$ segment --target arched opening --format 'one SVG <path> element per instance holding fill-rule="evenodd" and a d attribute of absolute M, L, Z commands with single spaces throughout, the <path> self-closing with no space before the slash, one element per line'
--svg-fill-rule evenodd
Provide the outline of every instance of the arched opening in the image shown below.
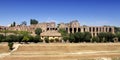
<path fill-rule="evenodd" d="M 47 30 L 48 32 L 49 28 L 47 28 Z"/>
<path fill-rule="evenodd" d="M 72 33 L 72 28 L 69 29 L 70 33 Z"/>
<path fill-rule="evenodd" d="M 78 28 L 78 32 L 81 32 L 81 30 L 82 29 Z"/>
<path fill-rule="evenodd" d="M 93 32 L 95 32 L 95 27 L 93 27 Z"/>
<path fill-rule="evenodd" d="M 98 26 L 96 29 L 96 32 L 98 32 Z"/>
<path fill-rule="evenodd" d="M 109 32 L 112 32 L 112 28 L 109 28 Z"/>
<path fill-rule="evenodd" d="M 76 28 L 74 28 L 74 33 L 76 33 Z"/>
<path fill-rule="evenodd" d="M 106 31 L 107 33 L 107 29 L 106 27 Z"/>
<path fill-rule="evenodd" d="M 68 31 L 68 28 L 64 29 L 67 31 Z"/>
<path fill-rule="evenodd" d="M 85 33 L 85 29 L 84 27 L 84 31 Z"/>
<path fill-rule="evenodd" d="M 90 33 L 91 31 L 91 26 L 89 29 Z"/>

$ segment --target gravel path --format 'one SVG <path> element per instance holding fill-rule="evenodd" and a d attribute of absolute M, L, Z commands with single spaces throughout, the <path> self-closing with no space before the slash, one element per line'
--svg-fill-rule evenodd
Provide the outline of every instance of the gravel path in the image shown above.
<path fill-rule="evenodd" d="M 17 50 L 17 48 L 21 45 L 19 44 L 14 44 L 13 48 L 14 48 L 11 52 L 7 53 L 2 53 L 0 54 L 0 58 L 2 58 L 9 55 L 13 52 Z"/>

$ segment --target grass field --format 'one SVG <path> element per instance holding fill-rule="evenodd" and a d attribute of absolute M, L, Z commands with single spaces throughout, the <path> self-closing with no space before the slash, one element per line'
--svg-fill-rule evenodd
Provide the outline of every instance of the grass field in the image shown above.
<path fill-rule="evenodd" d="M 69 43 L 49 43 L 47 44 L 43 43 L 41 44 L 23 44 L 19 46 L 19 48 L 10 55 L 0 59 L 3 60 L 98 60 L 104 58 L 102 59 L 113 60 L 120 60 L 120 43 L 71 43 L 73 44 Z"/>

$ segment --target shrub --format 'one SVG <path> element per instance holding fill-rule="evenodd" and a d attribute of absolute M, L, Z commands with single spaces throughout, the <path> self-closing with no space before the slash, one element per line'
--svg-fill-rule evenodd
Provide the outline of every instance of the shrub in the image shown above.
<path fill-rule="evenodd" d="M 12 42 L 8 42 L 9 50 L 13 50 L 13 45 L 14 43 Z"/>
<path fill-rule="evenodd" d="M 43 40 L 41 39 L 38 41 L 43 42 Z"/>
<path fill-rule="evenodd" d="M 59 42 L 59 39 L 57 38 L 54 39 L 56 40 L 54 41 Z"/>
<path fill-rule="evenodd" d="M 46 43 L 49 43 L 49 41 L 48 37 L 45 37 L 44 39 Z"/>
<path fill-rule="evenodd" d="M 34 38 L 33 42 L 37 43 L 38 42 L 40 41 L 40 36 L 38 35 L 37 34 Z"/>
<path fill-rule="evenodd" d="M 100 38 L 96 36 L 92 38 L 92 42 L 100 42 L 99 39 Z"/>
<path fill-rule="evenodd" d="M 54 43 L 54 39 L 50 39 L 51 44 L 53 41 Z"/>

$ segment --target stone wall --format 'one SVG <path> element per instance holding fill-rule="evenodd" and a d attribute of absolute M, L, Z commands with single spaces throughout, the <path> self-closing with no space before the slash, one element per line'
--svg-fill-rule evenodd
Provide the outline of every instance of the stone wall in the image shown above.
<path fill-rule="evenodd" d="M 41 28 L 42 30 L 42 32 L 47 32 L 45 31 L 53 30 L 57 31 L 61 28 L 63 28 L 69 33 L 83 32 L 89 32 L 93 35 L 91 36 L 96 36 L 99 34 L 97 33 L 104 32 L 110 32 L 114 34 L 114 27 L 110 26 L 87 26 L 83 25 L 85 26 L 80 26 L 80 24 L 77 20 L 73 20 L 75 21 L 71 21 L 70 23 L 62 23 L 58 26 L 60 27 L 56 27 L 56 26 L 55 22 L 47 22 L 39 23 L 35 25 L 26 26 L 24 25 L 20 25 L 13 27 L 7 27 L 7 30 L 20 31 L 27 31 L 33 33 L 31 34 L 35 34 L 35 29 L 37 28 Z M 0 30 L 4 30 L 6 28 L 4 27 L 0 27 Z"/>
<path fill-rule="evenodd" d="M 60 24 L 59 28 L 63 28 L 69 33 L 83 32 L 89 32 L 93 35 L 91 36 L 97 36 L 99 34 L 97 33 L 104 32 L 110 32 L 114 34 L 114 27 L 110 26 L 87 26 L 83 25 L 85 26 L 80 26 L 80 23 L 79 22 L 75 20 L 76 21 L 73 21 L 69 23 L 65 24 L 65 23 Z"/>

